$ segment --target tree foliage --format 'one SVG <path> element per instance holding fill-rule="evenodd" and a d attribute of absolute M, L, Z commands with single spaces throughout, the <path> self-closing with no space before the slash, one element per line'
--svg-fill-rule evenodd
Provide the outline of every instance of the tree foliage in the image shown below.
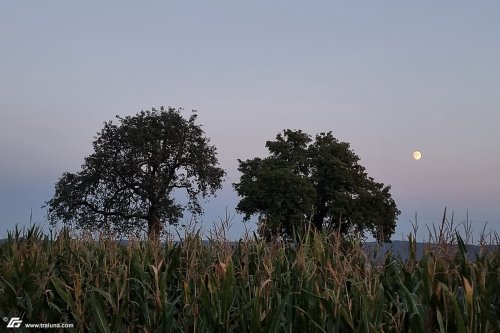
<path fill-rule="evenodd" d="M 339 141 L 333 137 L 331 132 L 317 134 L 314 141 L 309 135 L 299 130 L 293 131 L 288 129 L 277 135 L 276 140 L 265 142 L 270 154 L 267 158 L 255 158 L 244 161 L 239 160 L 240 182 L 233 185 L 241 199 L 237 206 L 238 211 L 245 214 L 247 221 L 254 213 L 259 215 L 259 230 L 265 237 L 270 238 L 278 235 L 293 236 L 293 230 L 303 230 L 310 222 L 320 231 L 326 228 L 337 230 L 346 235 L 368 231 L 378 240 L 383 241 L 389 240 L 394 231 L 396 218 L 400 213 L 390 194 L 390 187 L 376 181 L 365 172 L 365 168 L 359 164 L 359 158 L 350 148 L 349 143 Z"/>
<path fill-rule="evenodd" d="M 47 202 L 49 220 L 53 223 L 60 221 L 86 230 L 110 230 L 121 234 L 136 231 L 147 230 L 150 238 L 157 239 L 165 222 L 176 226 L 186 209 L 194 214 L 200 214 L 202 210 L 198 198 L 213 195 L 220 188 L 225 172 L 219 167 L 215 147 L 210 144 L 199 124 L 194 123 L 197 117 L 195 111 L 187 120 L 182 116 L 179 109 L 161 107 L 161 110 L 142 111 L 136 115 L 124 117 L 116 116 L 118 122 L 107 121 L 93 143 L 94 152 L 85 158 L 81 171 L 75 173 L 65 172 L 55 185 L 55 196 Z M 176 198 L 179 191 L 187 195 L 187 203 L 181 204 Z"/>

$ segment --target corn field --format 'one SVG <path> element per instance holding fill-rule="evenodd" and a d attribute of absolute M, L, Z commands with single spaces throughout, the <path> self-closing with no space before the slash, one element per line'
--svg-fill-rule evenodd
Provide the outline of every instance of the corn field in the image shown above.
<path fill-rule="evenodd" d="M 498 248 L 473 260 L 467 259 L 465 243 L 458 234 L 448 239 L 448 243 L 430 248 L 422 258 L 416 259 L 414 237 L 409 239 L 410 257 L 404 260 L 388 254 L 381 260 L 375 260 L 365 253 L 358 242 L 346 244 L 334 235 L 327 236 L 311 232 L 294 244 L 281 242 L 267 243 L 254 237 L 235 243 L 214 239 L 208 245 L 203 243 L 199 232 L 187 233 L 181 242 L 168 241 L 160 245 L 147 242 L 131 241 L 124 245 L 108 237 L 74 239 L 66 229 L 54 236 L 45 236 L 36 225 L 22 232 L 16 229 L 0 247 L 0 318 L 20 317 L 24 322 L 73 323 L 75 328 L 58 331 L 95 332 L 500 332 L 500 252 Z M 19 332 L 29 330 L 20 326 Z"/>

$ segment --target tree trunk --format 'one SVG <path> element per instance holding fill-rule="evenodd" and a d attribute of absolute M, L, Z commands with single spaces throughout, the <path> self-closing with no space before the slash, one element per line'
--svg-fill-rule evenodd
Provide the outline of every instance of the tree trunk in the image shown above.
<path fill-rule="evenodd" d="M 148 216 L 148 237 L 151 242 L 158 243 L 159 241 L 161 229 L 160 219 L 159 221 L 158 215 L 154 209 L 150 209 Z"/>
<path fill-rule="evenodd" d="M 313 215 L 312 222 L 318 232 L 321 232 L 323 227 L 324 215 L 319 212 L 318 212 Z"/>
<path fill-rule="evenodd" d="M 328 212 L 326 206 L 325 202 L 320 201 L 317 205 L 317 210 L 314 214 L 312 218 L 312 222 L 313 224 L 316 228 L 319 233 L 323 230 L 323 224 Z"/>

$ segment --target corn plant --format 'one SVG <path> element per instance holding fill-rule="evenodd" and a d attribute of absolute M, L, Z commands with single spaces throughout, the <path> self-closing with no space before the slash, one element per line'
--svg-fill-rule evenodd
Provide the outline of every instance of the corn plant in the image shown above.
<path fill-rule="evenodd" d="M 76 235 L 70 230 L 64 229 L 59 233 L 46 236 L 37 225 L 24 230 L 16 228 L 0 246 L 0 317 L 21 317 L 23 322 L 74 323 L 76 332 L 405 332 L 500 332 L 500 251 L 497 246 L 471 259 L 465 242 L 456 230 L 444 227 L 436 232 L 436 242 L 429 243 L 422 257 L 417 256 L 415 235 L 410 235 L 408 245 L 409 255 L 404 260 L 387 253 L 382 261 L 373 261 L 358 238 L 347 243 L 337 234 L 320 234 L 310 230 L 292 242 L 280 240 L 267 242 L 254 236 L 232 243 L 227 240 L 224 230 L 229 224 L 220 223 L 212 234 L 209 241 L 203 241 L 200 229 L 190 229 L 178 243 L 170 239 L 160 244 L 132 238 L 126 243 L 120 242 L 111 235 Z"/>

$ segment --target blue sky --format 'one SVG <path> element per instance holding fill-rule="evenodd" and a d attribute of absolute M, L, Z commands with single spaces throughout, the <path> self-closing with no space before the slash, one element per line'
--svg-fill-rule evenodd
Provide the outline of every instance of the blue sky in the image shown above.
<path fill-rule="evenodd" d="M 454 211 L 457 223 L 465 219 L 467 208 L 473 229 L 479 233 L 487 220 L 488 227 L 500 231 L 500 95 L 498 91 L 500 84 L 500 3 L 493 1 L 344 2 L 322 1 L 228 1 L 100 2 L 12 1 L 0 3 L 0 239 L 16 224 L 28 225 L 31 208 L 35 221 L 44 222 L 43 203 L 51 198 L 54 184 L 64 171 L 78 171 L 84 157 L 92 152 L 91 142 L 103 123 L 117 115 L 132 115 L 143 109 L 164 105 L 198 110 L 200 122 L 218 149 L 221 164 L 228 172 L 227 182 L 217 198 L 207 203 L 202 225 L 206 229 L 228 210 L 233 213 L 238 200 L 230 184 L 238 179 L 236 160 L 265 155 L 264 144 L 284 128 L 301 129 L 311 134 L 329 130 L 340 140 L 349 142 L 370 175 L 380 182 L 392 185 L 392 193 L 402 213 L 394 239 L 400 239 L 412 229 L 409 222 L 417 211 L 421 226 L 439 221 L 445 206 Z M 244 229 L 237 215 L 230 236 L 236 239 Z M 410 156 L 414 148 L 423 151 L 423 158 L 416 163 Z"/>

